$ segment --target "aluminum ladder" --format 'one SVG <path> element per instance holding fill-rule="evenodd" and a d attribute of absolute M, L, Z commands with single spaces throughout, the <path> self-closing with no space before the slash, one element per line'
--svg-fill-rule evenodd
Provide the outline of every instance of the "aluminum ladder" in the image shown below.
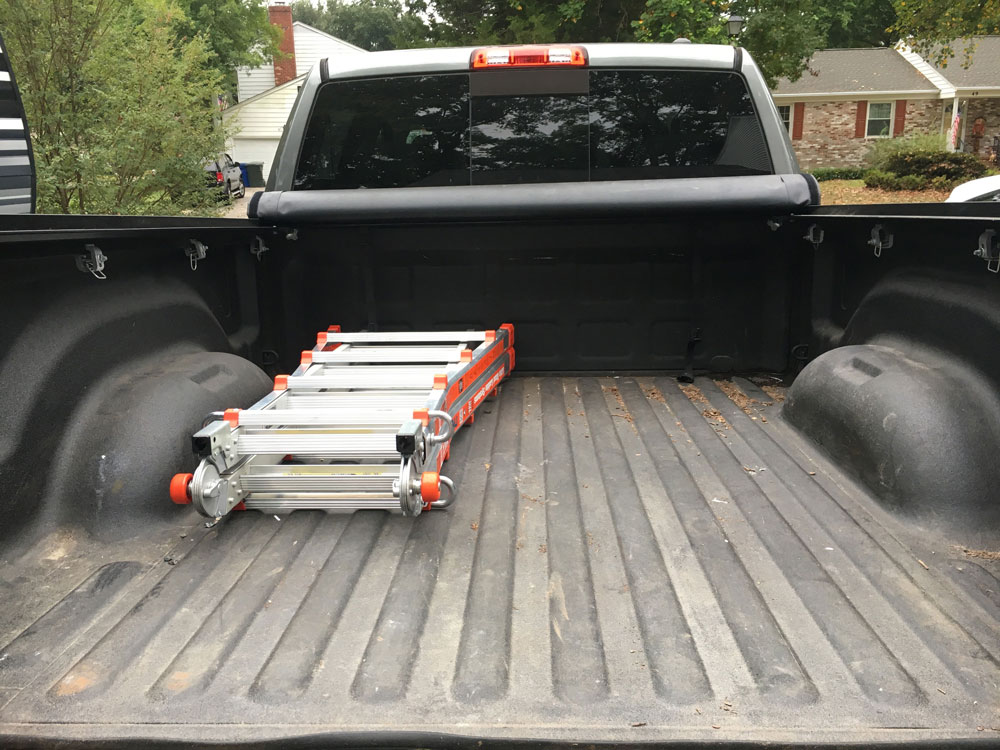
<path fill-rule="evenodd" d="M 514 368 L 513 326 L 508 323 L 495 330 L 477 331 L 377 333 L 342 333 L 338 325 L 318 334 L 315 348 L 302 352 L 300 366 L 290 375 L 276 375 L 272 392 L 246 410 L 234 409 L 214 413 L 192 440 L 193 450 L 202 460 L 194 473 L 176 474 L 170 482 L 170 497 L 177 504 L 191 504 L 206 517 L 220 518 L 236 508 L 283 514 L 298 509 L 320 509 L 334 513 L 377 508 L 416 517 L 424 510 L 447 507 L 454 501 L 454 485 L 439 473 L 456 430 L 473 418 L 475 410 Z"/>

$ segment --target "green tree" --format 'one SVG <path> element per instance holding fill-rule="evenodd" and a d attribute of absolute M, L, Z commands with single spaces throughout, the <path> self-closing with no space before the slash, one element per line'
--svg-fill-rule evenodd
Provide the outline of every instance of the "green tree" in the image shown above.
<path fill-rule="evenodd" d="M 141 3 L 124 0 L 0 0 L 0 22 L 23 94 L 37 162 L 39 212 L 126 213 L 167 214 L 210 207 L 213 197 L 205 188 L 203 164 L 221 151 L 225 135 L 216 124 L 218 117 L 216 98 L 221 78 L 210 62 L 212 54 L 202 37 L 177 42 L 172 25 L 182 13 L 178 7 L 162 0 Z"/>
<path fill-rule="evenodd" d="M 192 39 L 200 34 L 206 42 L 211 64 L 221 72 L 240 66 L 255 66 L 270 60 L 273 54 L 277 53 L 281 30 L 270 24 L 267 9 L 267 0 L 176 0 L 180 15 L 173 16 L 172 21 L 176 33 L 181 40 Z"/>
<path fill-rule="evenodd" d="M 293 5 L 293 18 L 369 51 L 426 46 L 432 43 L 433 37 L 430 25 L 425 21 L 421 11 L 427 10 L 423 4 L 405 4 L 397 0 L 331 0 L 325 4 L 314 5 L 308 0 L 304 0 Z"/>
<path fill-rule="evenodd" d="M 919 53 L 942 65 L 947 65 L 950 59 L 964 50 L 963 65 L 969 65 L 976 45 L 968 37 L 1000 34 L 1000 0 L 893 0 L 897 19 L 893 29 Z"/>
<path fill-rule="evenodd" d="M 197 37 L 204 41 L 208 54 L 208 63 L 223 74 L 223 90 L 231 97 L 236 91 L 236 67 L 241 66 L 253 67 L 269 61 L 277 54 L 282 31 L 268 21 L 267 0 L 173 0 L 179 12 L 171 14 L 170 21 L 177 39 L 181 45 Z"/>
<path fill-rule="evenodd" d="M 728 3 L 717 0 L 647 0 L 645 9 L 634 24 L 638 41 L 671 41 L 681 36 L 699 43 L 726 43 L 725 21 L 732 14 L 745 18 L 745 28 L 739 38 L 740 44 L 749 50 L 760 67 L 769 85 L 774 85 L 778 78 L 798 79 L 807 68 L 808 60 L 816 49 L 822 46 L 825 30 L 812 0 L 734 0 Z"/>
<path fill-rule="evenodd" d="M 466 44 L 562 42 L 620 42 L 633 41 L 635 37 L 632 22 L 643 11 L 645 0 L 486 0 L 433 0 L 433 15 L 441 20 L 437 33 L 438 40 L 451 44 Z"/>
<path fill-rule="evenodd" d="M 820 23 L 825 29 L 823 46 L 829 48 L 845 48 L 891 46 L 899 39 L 898 34 L 892 30 L 896 20 L 896 13 L 891 0 L 842 0 L 838 2 L 829 2 L 819 5 L 817 9 Z"/>

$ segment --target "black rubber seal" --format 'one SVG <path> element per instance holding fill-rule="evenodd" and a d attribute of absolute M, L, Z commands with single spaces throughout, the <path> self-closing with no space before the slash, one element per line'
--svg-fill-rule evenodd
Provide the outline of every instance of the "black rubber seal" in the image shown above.
<path fill-rule="evenodd" d="M 252 195 L 247 208 L 247 217 L 253 219 L 257 218 L 257 207 L 264 191 L 258 191 Z"/>

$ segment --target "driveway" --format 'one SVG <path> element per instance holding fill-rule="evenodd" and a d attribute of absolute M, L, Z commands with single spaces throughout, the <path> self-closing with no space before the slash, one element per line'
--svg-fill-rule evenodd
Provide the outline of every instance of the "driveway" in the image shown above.
<path fill-rule="evenodd" d="M 247 188 L 245 197 L 240 199 L 234 199 L 232 203 L 222 215 L 226 218 L 247 218 L 247 206 L 252 195 L 264 189 L 262 188 Z"/>

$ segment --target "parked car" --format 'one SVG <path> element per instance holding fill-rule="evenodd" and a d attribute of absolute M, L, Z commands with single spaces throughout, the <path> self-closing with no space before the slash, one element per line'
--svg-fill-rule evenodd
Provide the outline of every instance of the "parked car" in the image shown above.
<path fill-rule="evenodd" d="M 205 170 L 208 175 L 209 188 L 218 189 L 222 197 L 228 199 L 245 197 L 246 187 L 244 183 L 240 166 L 227 154 L 223 154 L 216 160 L 206 165 Z"/>
<path fill-rule="evenodd" d="M 1000 174 L 975 179 L 957 186 L 953 189 L 946 202 L 1000 202 Z"/>

